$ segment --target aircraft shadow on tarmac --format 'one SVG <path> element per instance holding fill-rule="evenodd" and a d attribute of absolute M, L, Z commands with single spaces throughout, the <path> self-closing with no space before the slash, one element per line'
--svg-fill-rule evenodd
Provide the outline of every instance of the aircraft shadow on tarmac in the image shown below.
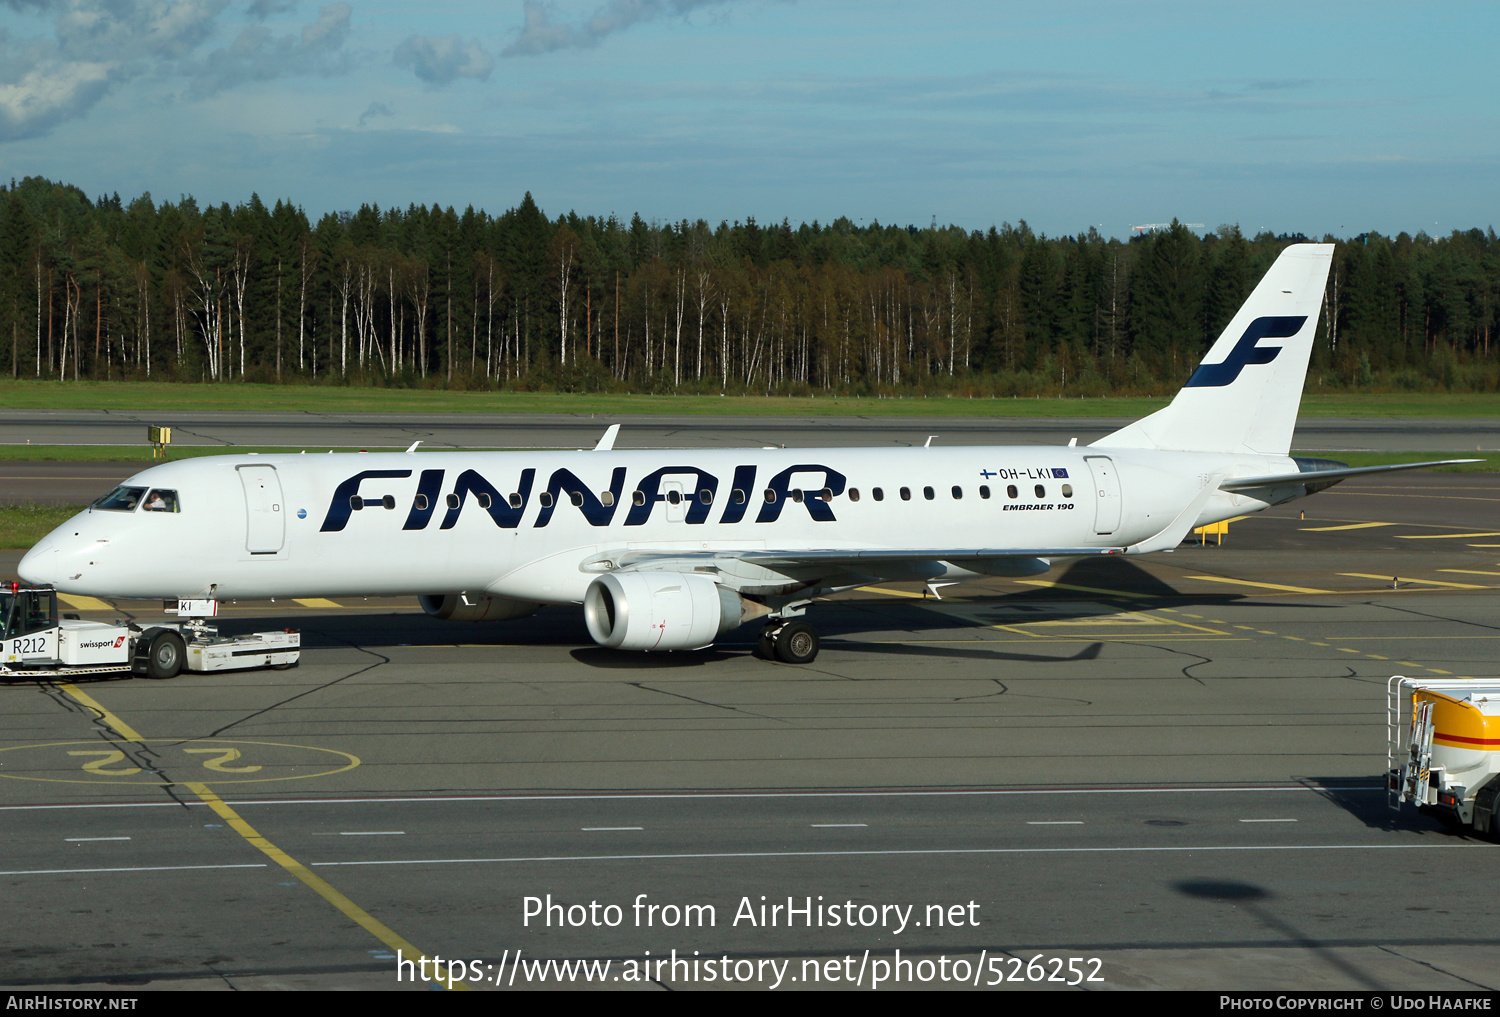
<path fill-rule="evenodd" d="M 578 607 L 545 607 L 526 620 L 485 623 L 440 620 L 413 612 L 316 614 L 307 612 L 250 619 L 220 618 L 220 628 L 226 635 L 283 625 L 301 629 L 306 648 L 475 645 L 516 646 L 575 646 L 574 658 L 590 666 L 620 668 L 697 665 L 751 651 L 759 631 L 752 625 L 724 635 L 712 649 L 650 655 L 593 646 Z M 983 607 L 1024 609 L 1026 623 L 1079 617 L 1081 612 L 1102 615 L 1139 610 L 1157 603 L 1203 607 L 1260 604 L 1253 596 L 1235 593 L 1185 594 L 1123 558 L 1098 558 L 1075 561 L 1056 575 L 1055 586 L 1037 587 L 966 601 Z M 873 601 L 837 599 L 817 604 L 809 615 L 823 637 L 843 650 L 913 656 L 1011 660 L 1040 662 L 1091 659 L 1098 651 L 1074 655 L 1007 654 L 992 650 L 892 640 L 868 641 L 870 632 L 918 633 L 979 627 L 983 624 L 942 610 L 938 601 L 881 598 Z M 1297 604 L 1308 609 L 1326 605 Z"/>

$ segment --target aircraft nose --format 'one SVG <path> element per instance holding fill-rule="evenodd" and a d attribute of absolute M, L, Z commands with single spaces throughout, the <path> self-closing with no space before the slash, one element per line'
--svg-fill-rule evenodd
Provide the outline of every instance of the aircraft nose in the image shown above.
<path fill-rule="evenodd" d="M 58 547 L 55 543 L 45 542 L 34 547 L 24 555 L 18 565 L 17 571 L 21 579 L 30 584 L 37 585 L 55 584 L 61 577 L 58 573 L 59 559 Z"/>

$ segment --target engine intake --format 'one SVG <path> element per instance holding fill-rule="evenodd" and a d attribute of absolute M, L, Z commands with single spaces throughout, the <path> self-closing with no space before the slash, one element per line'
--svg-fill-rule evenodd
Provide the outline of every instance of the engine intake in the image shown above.
<path fill-rule="evenodd" d="M 585 619 L 591 636 L 601 645 L 612 648 L 648 651 L 686 650 L 708 646 L 719 635 L 767 612 L 765 606 L 744 599 L 740 595 L 703 574 L 666 572 L 631 572 L 602 575 L 590 584 L 584 598 Z"/>
<path fill-rule="evenodd" d="M 534 613 L 541 605 L 537 603 L 520 601 L 504 597 L 460 593 L 440 595 L 419 595 L 419 603 L 428 615 L 442 619 L 474 622 L 508 620 L 526 617 Z"/>

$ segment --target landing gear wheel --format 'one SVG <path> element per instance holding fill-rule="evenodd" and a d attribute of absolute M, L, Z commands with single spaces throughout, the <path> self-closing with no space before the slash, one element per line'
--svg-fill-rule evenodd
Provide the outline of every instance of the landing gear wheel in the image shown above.
<path fill-rule="evenodd" d="M 288 670 L 297 667 L 297 662 L 289 662 L 269 665 L 269 668 L 275 670 Z"/>
<path fill-rule="evenodd" d="M 775 632 L 769 627 L 762 631 L 757 642 L 756 654 L 761 660 L 773 661 L 777 659 L 775 651 Z"/>
<path fill-rule="evenodd" d="M 774 640 L 775 658 L 783 662 L 793 664 L 809 664 L 817 657 L 819 649 L 819 638 L 815 629 L 807 622 L 792 622 L 782 627 L 775 635 Z"/>
<path fill-rule="evenodd" d="M 185 644 L 179 633 L 169 630 L 160 630 L 153 636 L 149 644 L 146 676 L 153 679 L 169 679 L 175 677 L 181 672 L 185 658 Z"/>

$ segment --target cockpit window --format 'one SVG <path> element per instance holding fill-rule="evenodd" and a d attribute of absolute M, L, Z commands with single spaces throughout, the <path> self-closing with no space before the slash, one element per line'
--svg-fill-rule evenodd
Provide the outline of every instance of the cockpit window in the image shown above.
<path fill-rule="evenodd" d="M 95 502 L 92 507 L 96 509 L 116 511 L 134 511 L 146 492 L 146 488 L 140 487 L 120 486 Z"/>
<path fill-rule="evenodd" d="M 144 510 L 160 512 L 179 512 L 180 510 L 177 492 L 173 490 L 159 489 L 153 489 L 145 500 Z"/>

